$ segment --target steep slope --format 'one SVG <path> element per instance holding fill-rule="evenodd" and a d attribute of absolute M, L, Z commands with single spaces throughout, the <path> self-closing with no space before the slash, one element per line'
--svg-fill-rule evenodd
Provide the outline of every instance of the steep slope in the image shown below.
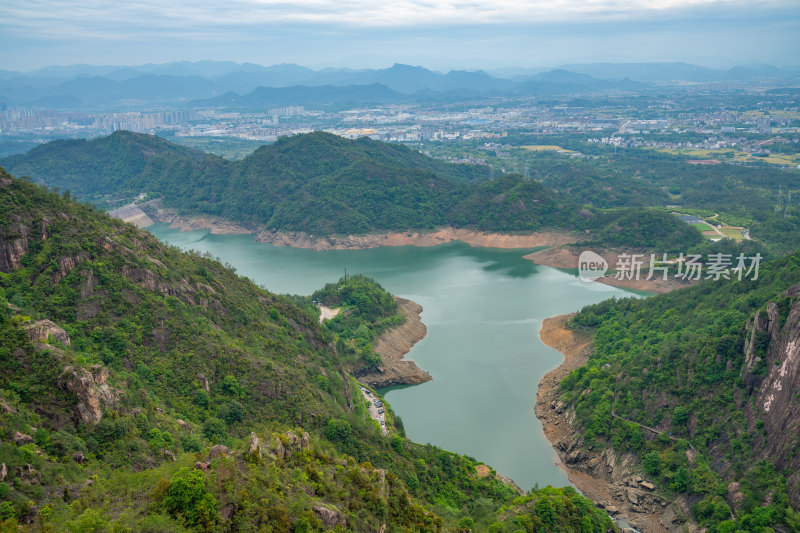
<path fill-rule="evenodd" d="M 754 531 L 766 526 L 800 527 L 800 515 L 791 508 L 800 505 L 800 456 L 797 439 L 799 422 L 797 387 L 800 377 L 797 349 L 798 321 L 800 317 L 800 254 L 796 253 L 761 266 L 757 279 L 707 281 L 698 286 L 643 300 L 611 300 L 583 309 L 572 321 L 573 326 L 593 329 L 595 346 L 587 365 L 571 373 L 561 384 L 560 393 L 566 408 L 574 409 L 574 429 L 578 435 L 561 443 L 572 467 L 613 482 L 629 467 L 652 478 L 662 496 L 679 504 L 668 525 L 680 529 L 681 513 L 719 531 L 745 530 Z M 619 454 L 616 458 L 602 450 L 609 445 Z"/>
<path fill-rule="evenodd" d="M 518 493 L 492 477 L 478 477 L 473 460 L 430 446 L 419 446 L 403 439 L 402 424 L 387 410 L 391 434 L 385 438 L 366 414 L 366 407 L 352 377 L 344 370 L 345 356 L 331 346 L 332 334 L 318 325 L 318 317 L 288 298 L 273 295 L 210 258 L 184 253 L 104 214 L 0 171 L 0 508 L 3 530 L 64 531 L 324 531 L 338 528 L 350 531 L 442 531 L 461 522 L 486 530 Z M 607 517 L 574 492 L 551 489 L 533 492 L 527 501 L 533 508 L 509 509 L 567 532 L 583 521 L 603 531 L 611 525 Z"/>

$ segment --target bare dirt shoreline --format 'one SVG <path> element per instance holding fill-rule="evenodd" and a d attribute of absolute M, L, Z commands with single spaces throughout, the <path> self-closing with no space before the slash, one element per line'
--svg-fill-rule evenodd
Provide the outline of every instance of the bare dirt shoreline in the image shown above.
<path fill-rule="evenodd" d="M 535 412 L 542 423 L 545 435 L 558 453 L 562 466 L 571 482 L 589 498 L 603 507 L 610 513 L 624 518 L 638 529 L 645 532 L 663 533 L 669 531 L 661 524 L 662 512 L 648 513 L 641 509 L 633 512 L 626 506 L 619 503 L 618 488 L 609 480 L 601 479 L 567 466 L 568 452 L 575 449 L 565 449 L 565 443 L 574 443 L 579 436 L 571 427 L 572 415 L 559 401 L 557 393 L 559 383 L 572 371 L 586 364 L 592 348 L 592 339 L 589 335 L 568 329 L 565 324 L 575 313 L 551 317 L 544 321 L 539 334 L 542 342 L 564 354 L 564 362 L 546 374 L 539 382 Z"/>
<path fill-rule="evenodd" d="M 518 248 L 532 248 L 546 246 L 559 246 L 578 241 L 576 235 L 560 231 L 545 231 L 526 234 L 513 234 L 494 232 L 485 232 L 460 228 L 445 227 L 434 231 L 416 231 L 392 232 L 352 235 L 317 236 L 302 232 L 287 232 L 267 229 L 263 227 L 235 223 L 218 217 L 206 216 L 184 217 L 169 209 L 162 208 L 158 202 L 154 201 L 144 206 L 148 215 L 153 219 L 163 223 L 169 223 L 170 227 L 184 231 L 207 229 L 213 234 L 247 234 L 254 235 L 256 241 L 282 246 L 323 250 L 365 249 L 386 246 L 434 246 L 460 240 L 474 247 L 489 247 L 509 249 Z"/>

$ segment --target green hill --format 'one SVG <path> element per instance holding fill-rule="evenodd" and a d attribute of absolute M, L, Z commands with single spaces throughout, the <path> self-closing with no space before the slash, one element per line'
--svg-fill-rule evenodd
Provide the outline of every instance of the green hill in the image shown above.
<path fill-rule="evenodd" d="M 561 399 L 575 410 L 584 448 L 611 446 L 621 454 L 631 452 L 638 458 L 640 471 L 650 477 L 668 499 L 683 498 L 696 520 L 713 531 L 767 531 L 766 527 L 796 531 L 800 528 L 800 515 L 795 510 L 800 504 L 800 413 L 798 345 L 800 313 L 800 252 L 762 265 L 757 278 L 709 280 L 697 286 L 642 300 L 609 300 L 583 309 L 572 321 L 573 328 L 588 328 L 594 333 L 594 350 L 585 366 L 571 373 L 560 385 Z"/>
<path fill-rule="evenodd" d="M 273 295 L 208 257 L 185 253 L 94 209 L 0 172 L 0 487 L 0 528 L 4 531 L 261 531 L 284 532 L 344 530 L 361 532 L 390 531 L 516 531 L 520 526 L 552 531 L 604 531 L 613 527 L 608 517 L 571 489 L 540 489 L 519 500 L 515 491 L 491 477 L 477 477 L 473 459 L 405 440 L 400 422 L 386 406 L 391 433 L 386 438 L 368 415 L 357 385 L 345 369 L 352 355 L 337 352 L 333 333 L 321 325 L 306 300 Z M 365 289 L 377 302 L 388 301 L 375 287 Z"/>
<path fill-rule="evenodd" d="M 222 185 L 219 181 L 231 172 L 232 164 L 222 158 L 171 143 L 155 136 L 120 131 L 108 136 L 89 140 L 57 140 L 38 146 L 25 154 L 6 157 L 0 165 L 16 176 L 29 176 L 38 182 L 70 192 L 80 198 L 92 198 L 103 195 L 130 196 L 146 191 L 156 191 L 168 186 L 174 195 L 185 199 L 187 203 L 207 202 Z"/>
<path fill-rule="evenodd" d="M 616 213 L 602 215 L 535 181 L 510 174 L 489 181 L 485 167 L 444 163 L 401 145 L 373 141 L 367 138 L 352 140 L 321 132 L 283 138 L 236 163 L 169 143 L 154 136 L 119 131 L 109 136 L 88 141 L 58 141 L 37 148 L 26 154 L 0 160 L 11 172 L 25 174 L 37 181 L 95 201 L 108 195 L 130 197 L 143 192 L 163 198 L 163 204 L 185 214 L 206 214 L 277 230 L 306 232 L 313 235 L 356 234 L 387 231 L 426 230 L 447 226 L 496 231 L 531 231 L 549 228 L 567 230 L 600 230 L 614 224 Z M 696 233 L 673 220 L 660 226 L 679 233 L 678 240 L 684 240 L 686 232 Z"/>

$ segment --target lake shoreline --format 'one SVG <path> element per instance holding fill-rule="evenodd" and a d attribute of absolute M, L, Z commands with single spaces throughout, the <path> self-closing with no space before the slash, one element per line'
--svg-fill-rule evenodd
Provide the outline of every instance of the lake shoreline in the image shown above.
<path fill-rule="evenodd" d="M 559 464 L 567 474 L 570 481 L 585 495 L 613 516 L 623 518 L 641 531 L 661 533 L 671 531 L 663 526 L 664 512 L 648 512 L 643 509 L 632 510 L 628 500 L 630 493 L 635 498 L 648 492 L 640 490 L 641 477 L 631 475 L 629 463 L 624 459 L 617 462 L 609 450 L 599 454 L 593 452 L 585 453 L 581 452 L 582 435 L 573 426 L 576 414 L 558 399 L 558 385 L 571 372 L 586 364 L 592 350 L 593 340 L 589 334 L 567 328 L 567 322 L 575 313 L 553 316 L 544 320 L 539 335 L 543 343 L 561 352 L 564 356 L 562 363 L 543 376 L 538 385 L 535 412 L 542 424 L 545 435 L 559 457 Z M 585 466 L 594 463 L 597 470 L 607 473 L 603 477 L 595 476 L 567 465 Z M 619 488 L 621 484 L 632 486 L 622 493 L 626 496 L 621 498 Z M 618 478 L 625 478 L 623 482 L 613 482 Z"/>
<path fill-rule="evenodd" d="M 414 230 L 352 235 L 315 236 L 304 232 L 269 230 L 264 227 L 235 223 L 223 218 L 211 216 L 180 216 L 175 211 L 163 208 L 156 200 L 143 207 L 152 220 L 170 224 L 170 228 L 186 231 L 207 230 L 214 235 L 253 235 L 256 242 L 272 244 L 276 246 L 318 250 L 359 250 L 383 247 L 410 246 L 428 247 L 459 241 L 474 247 L 509 249 L 545 248 L 522 257 L 539 265 L 562 269 L 578 269 L 578 254 L 564 246 L 578 241 L 578 235 L 562 231 L 554 230 L 526 233 L 485 232 L 461 228 L 446 227 L 430 231 L 418 231 Z M 612 275 L 607 275 L 595 281 L 619 288 L 657 293 L 664 293 L 691 285 L 674 279 L 631 279 L 617 279 Z M 599 252 L 610 265 L 616 265 L 620 252 L 602 248 Z"/>
<path fill-rule="evenodd" d="M 375 389 L 399 385 L 413 385 L 423 383 L 433 379 L 431 375 L 418 367 L 414 361 L 405 358 L 415 344 L 424 338 L 427 334 L 427 328 L 421 319 L 422 306 L 413 301 L 395 296 L 395 300 L 398 304 L 398 311 L 406 317 L 404 323 L 384 331 L 378 338 L 374 349 L 381 357 L 383 364 L 374 372 L 358 375 L 357 380 Z"/>
<path fill-rule="evenodd" d="M 579 236 L 563 231 L 551 230 L 527 233 L 486 232 L 461 228 L 446 227 L 428 231 L 410 230 L 363 234 L 319 236 L 301 232 L 270 230 L 262 226 L 235 223 L 219 217 L 209 216 L 182 216 L 170 209 L 164 208 L 155 200 L 143 206 L 148 216 L 157 222 L 170 224 L 171 228 L 183 231 L 208 230 L 213 234 L 224 235 L 246 234 L 253 235 L 256 241 L 281 246 L 319 250 L 357 250 L 388 246 L 435 246 L 455 241 L 461 241 L 471 246 L 508 249 L 559 246 L 577 241 Z"/>

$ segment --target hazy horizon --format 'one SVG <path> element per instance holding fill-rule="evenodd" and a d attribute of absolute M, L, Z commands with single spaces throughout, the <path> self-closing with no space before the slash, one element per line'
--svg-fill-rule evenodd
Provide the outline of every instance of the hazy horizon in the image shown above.
<path fill-rule="evenodd" d="M 588 3 L 568 0 L 516 2 L 501 0 L 490 5 L 471 2 L 405 0 L 382 7 L 363 0 L 340 2 L 321 0 L 285 3 L 274 0 L 232 0 L 223 4 L 182 0 L 167 3 L 144 0 L 120 4 L 99 0 L 80 0 L 66 5 L 55 0 L 38 0 L 7 6 L 0 24 L 0 44 L 7 52 L 0 60 L 0 69 L 26 72 L 47 66 L 80 64 L 123 66 L 201 60 L 248 62 L 266 66 L 291 62 L 311 68 L 386 68 L 397 62 L 439 70 L 462 69 L 543 68 L 575 63 L 683 62 L 714 68 L 753 64 L 798 65 L 796 53 L 800 46 L 800 4 L 785 0 L 746 2 L 726 0 L 634 0 L 623 4 L 613 0 L 598 0 Z"/>

